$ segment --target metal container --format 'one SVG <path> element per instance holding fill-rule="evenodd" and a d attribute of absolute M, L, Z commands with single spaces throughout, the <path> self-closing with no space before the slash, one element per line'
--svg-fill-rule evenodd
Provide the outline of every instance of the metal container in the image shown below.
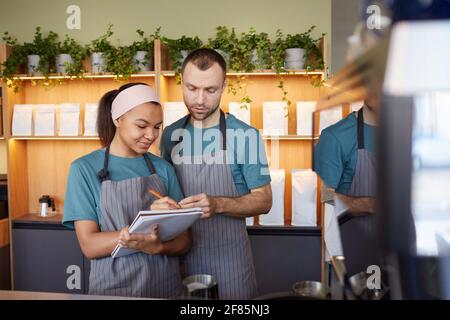
<path fill-rule="evenodd" d="M 367 276 L 365 272 L 360 272 L 350 277 L 349 280 L 352 290 L 355 295 L 360 296 L 366 291 L 367 287 Z"/>
<path fill-rule="evenodd" d="M 366 272 L 360 272 L 350 277 L 349 280 L 350 285 L 353 292 L 359 299 L 366 300 L 379 300 L 383 298 L 386 292 L 386 288 L 382 284 L 381 289 L 368 289 L 367 282 L 368 278 Z"/>
<path fill-rule="evenodd" d="M 328 299 L 330 292 L 330 288 L 326 285 L 320 282 L 316 281 L 301 281 L 295 283 L 292 288 L 295 293 L 296 294 L 305 297 L 307 297 L 315 299 Z"/>
<path fill-rule="evenodd" d="M 218 290 L 218 285 L 216 279 L 212 275 L 204 274 L 200 274 L 196 275 L 192 275 L 188 277 L 183 280 L 183 284 L 185 289 L 185 296 L 191 298 L 208 299 L 215 300 L 219 299 Z"/>

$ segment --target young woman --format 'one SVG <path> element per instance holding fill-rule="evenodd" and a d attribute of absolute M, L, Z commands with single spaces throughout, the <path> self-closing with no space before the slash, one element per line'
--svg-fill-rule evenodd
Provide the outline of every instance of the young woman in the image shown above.
<path fill-rule="evenodd" d="M 63 224 L 69 227 L 74 227 L 82 250 L 85 256 L 91 260 L 91 268 L 89 280 L 89 294 L 143 297 L 173 297 L 181 294 L 182 288 L 178 256 L 186 253 L 191 247 L 191 236 L 187 231 L 171 241 L 163 242 L 159 241 L 157 226 L 146 235 L 130 235 L 127 228 L 140 210 L 171 209 L 179 207 L 177 201 L 182 200 L 182 193 L 174 170 L 168 162 L 146 151 L 158 137 L 162 120 L 162 109 L 156 94 L 148 85 L 141 83 L 131 83 L 106 93 L 100 100 L 97 123 L 100 140 L 104 147 L 74 161 L 71 166 L 67 186 L 64 210 Z M 138 250 L 138 253 L 114 259 L 110 256 L 117 244 L 121 246 Z M 150 194 L 149 189 L 155 190 L 165 197 L 160 199 Z"/>

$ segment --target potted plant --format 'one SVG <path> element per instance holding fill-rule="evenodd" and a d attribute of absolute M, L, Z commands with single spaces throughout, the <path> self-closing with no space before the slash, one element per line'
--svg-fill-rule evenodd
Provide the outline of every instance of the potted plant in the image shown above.
<path fill-rule="evenodd" d="M 110 56 L 114 55 L 115 47 L 111 44 L 109 39 L 113 34 L 112 27 L 114 25 L 110 24 L 105 34 L 96 39 L 92 41 L 90 45 L 87 46 L 87 51 L 91 56 L 92 73 L 102 73 L 107 71 L 107 61 L 106 56 Z"/>
<path fill-rule="evenodd" d="M 57 53 L 58 43 L 58 35 L 51 30 L 45 38 L 41 31 L 41 27 L 36 27 L 34 38 L 32 43 L 24 43 L 23 46 L 24 53 L 27 55 L 28 67 L 28 75 L 42 75 L 47 79 L 49 75 L 54 69 L 54 60 Z"/>
<path fill-rule="evenodd" d="M 247 33 L 242 33 L 240 38 L 238 42 L 237 50 L 238 50 L 237 54 L 239 58 L 241 64 L 239 69 L 240 71 L 249 72 L 256 70 L 262 70 L 270 68 L 270 60 L 271 42 L 269 38 L 267 33 L 257 33 L 255 28 L 251 27 Z"/>
<path fill-rule="evenodd" d="M 153 70 L 153 58 L 154 40 L 160 37 L 160 27 L 156 29 L 155 33 L 146 37 L 143 31 L 139 29 L 135 31 L 138 33 L 140 40 L 132 43 L 131 49 L 134 53 L 133 60 L 133 64 L 136 70 L 141 71 L 148 71 Z"/>
<path fill-rule="evenodd" d="M 288 93 L 285 88 L 284 83 L 283 73 L 287 73 L 284 62 L 285 54 L 285 50 L 286 46 L 283 33 L 279 28 L 276 32 L 276 40 L 272 43 L 271 52 L 271 61 L 272 69 L 274 69 L 278 77 L 278 83 L 277 87 L 281 90 L 282 94 L 282 101 L 287 103 L 288 108 L 291 104 L 291 102 L 288 98 Z"/>
<path fill-rule="evenodd" d="M 176 39 L 170 39 L 165 37 L 161 38 L 162 43 L 163 43 L 167 46 L 169 50 L 170 68 L 174 70 L 177 84 L 181 84 L 181 75 L 180 75 L 182 64 L 187 55 L 193 50 L 203 47 L 203 43 L 197 36 L 193 37 L 188 37 L 184 35 L 180 38 Z"/>
<path fill-rule="evenodd" d="M 107 71 L 111 72 L 115 75 L 117 80 L 128 80 L 132 74 L 138 72 L 138 67 L 134 63 L 135 52 L 131 46 L 120 46 L 118 47 L 113 47 L 107 51 L 104 52 L 106 63 L 106 67 Z"/>
<path fill-rule="evenodd" d="M 171 66 L 174 71 L 178 73 L 181 71 L 181 67 L 183 62 L 186 57 L 191 51 L 202 47 L 203 43 L 197 36 L 193 37 L 188 37 L 184 35 L 180 38 L 176 39 L 163 38 L 162 41 L 169 49 L 169 55 L 172 66 Z"/>
<path fill-rule="evenodd" d="M 4 80 L 8 87 L 13 88 L 16 93 L 19 87 L 19 80 L 13 76 L 19 72 L 20 68 L 26 63 L 27 57 L 22 45 L 18 43 L 17 39 L 10 36 L 8 32 L 5 32 L 2 38 L 3 42 L 12 47 L 11 53 L 1 66 L 1 76 L 3 80 Z"/>
<path fill-rule="evenodd" d="M 66 74 L 72 77 L 81 77 L 84 71 L 83 66 L 83 61 L 86 57 L 87 53 L 85 48 L 73 39 L 66 34 L 64 41 L 58 43 L 57 53 L 56 60 L 56 72 L 60 74 Z"/>
<path fill-rule="evenodd" d="M 238 57 L 236 55 L 238 39 L 235 32 L 234 28 L 231 29 L 231 31 L 225 26 L 218 26 L 216 29 L 216 34 L 214 38 L 209 38 L 207 46 L 215 50 L 221 54 L 224 58 L 229 68 L 229 69 L 238 71 L 240 63 L 237 61 Z"/>
<path fill-rule="evenodd" d="M 323 69 L 323 57 L 318 45 L 320 40 L 323 36 L 317 39 L 312 39 L 311 32 L 316 28 L 313 26 L 304 33 L 292 35 L 288 34 L 284 42 L 285 52 L 285 68 L 288 69 L 307 69 L 306 70 Z"/>
<path fill-rule="evenodd" d="M 257 69 L 261 70 L 270 68 L 270 57 L 271 43 L 267 33 L 257 33 L 253 26 L 247 33 L 243 32 L 237 42 L 234 34 L 234 30 L 228 35 L 228 39 L 231 40 L 231 45 L 228 45 L 228 49 L 231 53 L 230 62 L 230 69 L 240 72 L 251 72 Z M 247 94 L 247 84 L 245 81 L 247 75 L 237 74 L 235 80 L 228 79 L 228 92 L 236 96 L 240 92 L 242 92 L 242 96 L 240 100 L 242 109 L 247 109 L 252 100 Z M 223 45 L 225 42 L 226 36 L 226 30 L 220 30 Z"/>

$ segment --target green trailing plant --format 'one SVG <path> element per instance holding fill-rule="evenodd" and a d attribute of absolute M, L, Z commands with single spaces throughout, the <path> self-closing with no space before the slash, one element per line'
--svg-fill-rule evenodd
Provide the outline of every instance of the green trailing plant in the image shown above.
<path fill-rule="evenodd" d="M 285 87 L 283 75 L 291 73 L 284 68 L 285 50 L 289 48 L 301 48 L 305 50 L 305 68 L 307 72 L 313 70 L 322 70 L 324 67 L 324 62 L 322 53 L 319 47 L 319 43 L 325 34 L 322 34 L 321 38 L 316 39 L 312 38 L 311 34 L 315 27 L 313 26 L 305 32 L 300 34 L 291 35 L 289 34 L 285 36 L 284 35 L 281 30 L 277 30 L 276 35 L 276 39 L 272 46 L 271 52 L 272 66 L 276 73 L 279 79 L 277 87 L 282 91 L 282 101 L 286 102 L 288 106 L 292 103 L 288 98 L 288 93 Z M 321 86 L 323 82 L 319 76 L 313 75 L 312 78 L 311 84 L 316 87 Z"/>
<path fill-rule="evenodd" d="M 58 42 L 58 35 L 51 30 L 46 37 L 41 33 L 41 28 L 37 26 L 33 42 L 20 45 L 17 40 L 6 32 L 1 40 L 12 47 L 12 53 L 1 67 L 1 77 L 10 86 L 15 86 L 20 80 L 15 76 L 22 65 L 27 63 L 27 55 L 36 54 L 41 57 L 37 71 L 44 75 L 46 86 L 50 83 L 48 76 L 54 69 L 54 59 L 57 54 L 69 53 L 74 61 L 66 69 L 69 76 L 79 77 L 83 75 L 83 61 L 86 55 L 95 52 L 103 53 L 107 71 L 113 73 L 117 79 L 128 79 L 132 73 L 138 72 L 134 58 L 137 51 L 147 51 L 146 59 L 151 61 L 154 48 L 154 40 L 159 38 L 170 48 L 170 58 L 179 83 L 183 55 L 182 50 L 190 51 L 204 46 L 202 42 L 198 37 L 183 36 L 177 39 L 160 38 L 160 27 L 153 34 L 147 35 L 140 29 L 136 30 L 139 38 L 129 46 L 115 46 L 111 43 L 110 39 L 113 34 L 111 23 L 105 33 L 83 48 L 74 40 L 66 36 L 64 42 Z M 315 40 L 311 35 L 315 25 L 303 33 L 284 36 L 281 30 L 277 30 L 275 41 L 271 42 L 267 33 L 258 33 L 253 27 L 237 36 L 234 28 L 229 28 L 225 26 L 218 26 L 214 37 L 208 39 L 206 47 L 222 51 L 226 58 L 229 70 L 239 72 L 234 78 L 228 80 L 228 92 L 236 96 L 240 95 L 242 104 L 252 102 L 251 98 L 246 93 L 247 85 L 247 75 L 243 74 L 257 70 L 274 69 L 279 79 L 278 86 L 283 94 L 282 100 L 290 104 L 283 76 L 290 73 L 284 66 L 285 49 L 292 47 L 300 47 L 306 50 L 306 59 L 305 68 L 307 72 L 311 70 L 323 69 L 324 65 L 323 57 L 319 47 L 319 41 L 323 36 Z M 322 77 L 312 75 L 312 85 L 317 86 L 322 85 Z"/>
<path fill-rule="evenodd" d="M 39 64 L 35 70 L 36 73 L 41 73 L 44 77 L 43 83 L 48 87 L 55 83 L 49 79 L 50 74 L 55 71 L 55 57 L 58 52 L 58 35 L 54 32 L 50 30 L 46 37 L 43 34 L 40 27 L 36 27 L 33 41 L 20 45 L 17 40 L 5 32 L 2 40 L 8 45 L 12 46 L 12 51 L 9 57 L 2 65 L 2 77 L 6 82 L 9 87 L 13 88 L 16 93 L 18 90 L 20 80 L 15 77 L 21 66 L 27 64 L 27 55 L 39 55 L 40 57 Z"/>
<path fill-rule="evenodd" d="M 280 76 L 279 74 L 279 81 L 277 87 L 281 90 L 282 94 L 282 101 L 287 103 L 287 109 L 292 103 L 290 99 L 288 99 L 288 93 L 285 87 L 285 84 L 284 79 L 281 74 Z"/>
<path fill-rule="evenodd" d="M 183 61 L 183 56 L 182 51 L 186 51 L 188 53 L 203 46 L 203 42 L 201 40 L 198 36 L 192 37 L 188 37 L 184 35 L 182 37 L 177 39 L 161 38 L 161 40 L 169 49 L 169 57 L 172 64 L 172 69 L 174 70 L 177 84 L 181 84 L 181 69 Z"/>
<path fill-rule="evenodd" d="M 323 70 L 325 66 L 324 65 L 324 60 L 323 55 L 320 49 L 320 42 L 325 35 L 323 32 L 320 38 L 314 39 L 311 36 L 311 32 L 316 28 L 313 25 L 309 30 L 301 34 L 291 35 L 287 35 L 286 40 L 286 47 L 289 48 L 293 48 L 293 47 L 305 49 L 305 68 L 306 72 L 316 70 Z M 311 75 L 311 84 L 315 87 L 319 87 L 323 84 L 324 80 L 322 80 L 320 76 L 316 75 Z"/>
<path fill-rule="evenodd" d="M 176 39 L 162 38 L 163 43 L 166 44 L 169 49 L 169 57 L 172 63 L 172 67 L 175 72 L 180 72 L 181 70 L 183 56 L 181 51 L 187 51 L 188 53 L 203 46 L 203 43 L 198 36 L 192 37 L 188 37 L 184 35 L 180 38 Z"/>
<path fill-rule="evenodd" d="M 82 77 L 85 70 L 84 70 L 83 66 L 83 62 L 87 55 L 86 48 L 80 44 L 72 38 L 70 38 L 66 33 L 64 41 L 59 43 L 57 51 L 58 54 L 69 54 L 74 62 L 65 64 L 67 75 L 71 77 Z"/>
<path fill-rule="evenodd" d="M 217 26 L 215 37 L 208 39 L 207 47 L 217 50 L 220 50 L 225 55 L 224 58 L 227 63 L 228 69 L 237 72 L 250 72 L 255 66 L 250 65 L 251 57 L 251 51 L 243 39 L 239 39 L 234 28 L 229 29 L 225 26 Z M 249 103 L 253 101 L 251 99 L 246 93 L 247 83 L 245 82 L 246 76 L 238 74 L 234 82 L 230 77 L 227 81 L 227 86 L 228 92 L 236 96 L 241 92 L 243 92 L 241 100 L 241 107 L 245 108 L 245 103 Z M 244 59 L 244 57 L 248 57 L 248 59 Z"/>
<path fill-rule="evenodd" d="M 17 93 L 20 84 L 20 80 L 14 77 L 18 72 L 21 66 L 25 64 L 27 60 L 27 58 L 22 46 L 18 43 L 17 39 L 13 37 L 7 32 L 5 32 L 2 38 L 3 42 L 11 47 L 11 53 L 4 63 L 2 63 L 1 68 L 1 76 L 3 80 L 4 80 L 8 87 L 12 88 Z"/>
<path fill-rule="evenodd" d="M 240 65 L 239 66 L 239 71 L 247 72 L 251 72 L 257 69 L 259 70 L 270 69 L 270 64 L 271 42 L 267 33 L 257 33 L 255 28 L 251 27 L 247 33 L 243 32 L 237 44 L 236 49 L 235 56 L 239 58 Z"/>
<path fill-rule="evenodd" d="M 160 33 L 161 27 L 158 27 L 154 33 L 147 36 L 145 34 L 141 29 L 135 30 L 139 37 L 139 41 L 135 41 L 131 44 L 130 48 L 133 53 L 133 55 L 137 53 L 138 51 L 142 51 L 146 52 L 145 60 L 151 63 L 153 59 L 154 43 L 155 39 L 159 39 L 160 37 Z"/>
<path fill-rule="evenodd" d="M 305 70 L 322 70 L 324 67 L 324 62 L 322 53 L 319 47 L 319 43 L 325 34 L 323 34 L 319 39 L 313 39 L 311 35 L 312 31 L 317 27 L 313 26 L 309 29 L 303 33 L 292 35 L 288 34 L 284 42 L 284 48 L 301 48 L 305 50 Z"/>
<path fill-rule="evenodd" d="M 286 71 L 284 67 L 285 53 L 285 48 L 286 50 L 284 39 L 284 35 L 283 33 L 279 28 L 276 32 L 275 40 L 272 44 L 271 49 L 271 63 L 272 69 L 276 71 L 277 74 L 279 74 Z"/>
<path fill-rule="evenodd" d="M 132 74 L 137 72 L 138 68 L 134 64 L 134 57 L 135 53 L 133 49 L 128 46 L 121 46 L 119 47 L 114 47 L 110 50 L 104 53 L 106 61 L 107 70 L 115 75 L 116 80 L 121 80 L 128 81 Z"/>
<path fill-rule="evenodd" d="M 104 58 L 107 72 L 111 72 L 115 73 L 114 66 L 119 61 L 114 61 L 115 58 L 119 56 L 118 49 L 111 43 L 110 39 L 114 33 L 112 30 L 113 25 L 109 24 L 105 33 L 97 38 L 92 40 L 90 44 L 86 46 L 87 54 L 98 53 L 102 53 Z"/>
<path fill-rule="evenodd" d="M 284 36 L 281 30 L 279 28 L 276 32 L 275 40 L 272 44 L 271 49 L 271 61 L 272 69 L 274 69 L 278 78 L 278 83 L 277 87 L 281 90 L 282 94 L 282 101 L 287 103 L 288 108 L 292 103 L 288 98 L 288 93 L 285 88 L 285 84 L 283 74 L 288 74 L 289 72 L 284 68 L 285 52 L 286 46 L 285 48 Z"/>
<path fill-rule="evenodd" d="M 236 43 L 232 46 L 231 59 L 231 69 L 241 72 L 252 72 L 257 69 L 261 70 L 270 68 L 270 62 L 271 42 L 267 33 L 257 33 L 255 28 L 251 27 L 248 32 L 243 32 L 237 42 L 236 42 L 232 31 L 230 35 L 231 42 Z M 247 103 L 251 103 L 252 99 L 248 96 L 246 92 L 248 84 L 246 81 L 247 76 L 238 74 L 235 82 L 230 80 L 228 82 L 228 92 L 236 96 L 240 92 L 242 92 L 242 96 L 240 101 L 241 107 L 245 109 Z"/>
<path fill-rule="evenodd" d="M 36 71 L 42 73 L 47 81 L 50 73 L 55 72 L 54 65 L 55 67 L 55 57 L 58 52 L 58 34 L 50 30 L 47 36 L 43 35 L 40 27 L 36 27 L 33 42 L 23 44 L 23 49 L 26 55 L 39 55 L 40 59 L 39 64 Z"/>
<path fill-rule="evenodd" d="M 13 37 L 10 34 L 9 36 L 9 32 L 6 31 L 2 37 L 2 41 L 6 44 L 14 48 L 14 47 L 19 46 L 19 44 L 17 38 Z"/>
<path fill-rule="evenodd" d="M 112 30 L 113 25 L 111 24 L 109 25 L 108 26 L 107 31 L 102 35 L 96 39 L 95 39 L 86 47 L 88 54 L 100 52 L 104 53 L 114 49 L 114 46 L 110 43 L 110 38 L 114 33 Z"/>
<path fill-rule="evenodd" d="M 237 96 L 241 91 L 240 107 L 243 109 L 247 109 L 246 107 L 246 103 L 251 103 L 252 101 L 251 97 L 247 94 L 247 90 L 248 82 L 246 81 L 247 77 L 246 75 L 238 74 L 235 81 L 229 78 L 227 80 L 227 92 L 232 95 Z"/>
<path fill-rule="evenodd" d="M 102 53 L 104 58 L 107 72 L 112 72 L 115 76 L 116 80 L 128 80 L 133 73 L 137 71 L 137 68 L 133 66 L 134 50 L 129 46 L 119 46 L 117 47 L 112 44 L 110 40 L 114 33 L 112 30 L 113 25 L 109 24 L 105 33 L 90 43 L 87 48 L 88 54 L 97 53 Z"/>
<path fill-rule="evenodd" d="M 229 29 L 225 26 L 218 26 L 216 29 L 216 33 L 214 38 L 209 38 L 208 40 L 207 47 L 224 52 L 222 53 L 229 56 L 228 57 L 224 57 L 227 62 L 229 70 L 239 71 L 240 67 L 240 62 L 237 53 L 238 52 L 237 45 L 239 41 L 234 28 Z"/>

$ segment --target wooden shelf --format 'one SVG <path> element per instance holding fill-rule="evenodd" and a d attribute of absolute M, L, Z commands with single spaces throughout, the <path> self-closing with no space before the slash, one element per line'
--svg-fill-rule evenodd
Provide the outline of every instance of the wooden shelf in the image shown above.
<path fill-rule="evenodd" d="M 87 140 L 85 141 L 95 140 L 99 140 L 99 137 L 95 136 L 96 137 L 84 136 L 13 136 L 9 139 L 20 140 L 75 140 L 82 141 Z"/>
<path fill-rule="evenodd" d="M 274 76 L 278 74 L 274 71 L 272 70 L 255 70 L 257 71 L 249 72 L 227 72 L 227 76 Z M 305 70 L 289 70 L 288 72 L 284 72 L 280 73 L 280 75 L 285 76 L 304 76 L 319 75 L 323 77 L 324 77 L 325 73 L 323 70 L 313 70 L 309 71 Z M 175 76 L 175 72 L 173 71 L 161 71 L 161 75 L 169 77 L 171 77 Z"/>
<path fill-rule="evenodd" d="M 100 78 L 113 79 L 117 77 L 114 74 L 110 73 L 94 74 L 90 73 L 86 73 L 81 77 L 73 77 L 62 75 L 51 75 L 47 78 L 52 79 L 66 79 L 71 80 L 92 79 L 102 79 Z M 46 78 L 42 76 L 30 76 L 26 74 L 19 74 L 14 77 L 14 79 L 21 80 L 42 80 Z M 156 77 L 156 72 L 152 71 L 144 72 L 130 75 L 130 78 L 154 77 Z M 121 79 L 123 78 L 118 78 Z"/>
<path fill-rule="evenodd" d="M 293 135 L 284 135 L 276 136 L 262 135 L 263 140 L 295 140 L 306 141 L 317 140 L 320 138 L 318 137 L 305 136 Z"/>

